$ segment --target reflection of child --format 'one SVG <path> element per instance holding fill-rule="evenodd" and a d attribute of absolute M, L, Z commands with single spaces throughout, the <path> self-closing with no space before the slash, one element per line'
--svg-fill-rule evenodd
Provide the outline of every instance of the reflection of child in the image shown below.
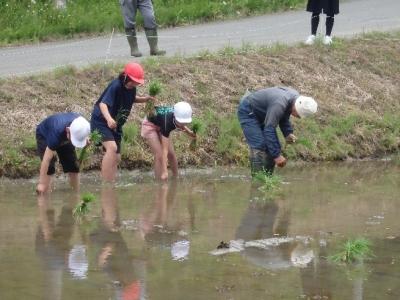
<path fill-rule="evenodd" d="M 319 16 L 323 10 L 326 15 L 326 34 L 323 41 L 324 45 L 328 45 L 332 43 L 331 33 L 333 28 L 334 22 L 334 15 L 339 14 L 339 0 L 308 0 L 307 7 L 307 11 L 312 12 L 311 23 L 311 34 L 305 42 L 308 45 L 312 45 L 315 41 L 316 34 L 319 23 Z"/>
<path fill-rule="evenodd" d="M 143 120 L 141 132 L 141 136 L 145 139 L 148 145 L 149 145 L 154 156 L 154 167 L 155 175 L 157 179 L 165 180 L 168 179 L 168 173 L 167 166 L 169 161 L 174 176 L 178 176 L 178 165 L 174 150 L 173 145 L 170 141 L 170 133 L 176 129 L 180 129 L 195 139 L 196 135 L 186 126 L 192 122 L 192 109 L 189 103 L 185 102 L 178 102 L 171 108 L 164 107 L 158 110 L 155 115 L 149 116 Z"/>

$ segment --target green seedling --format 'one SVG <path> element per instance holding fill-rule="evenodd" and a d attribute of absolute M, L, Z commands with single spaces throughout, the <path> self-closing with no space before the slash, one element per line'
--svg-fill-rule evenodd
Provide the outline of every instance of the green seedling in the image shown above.
<path fill-rule="evenodd" d="M 160 83 L 157 81 L 152 81 L 149 86 L 149 95 L 154 97 L 154 96 L 158 95 L 161 91 L 162 88 Z"/>
<path fill-rule="evenodd" d="M 161 92 L 162 88 L 160 83 L 157 81 L 152 81 L 149 86 L 149 95 L 153 97 L 157 96 Z M 145 113 L 148 117 L 149 116 L 153 115 L 155 110 L 154 101 L 147 101 L 146 104 L 145 109 Z"/>
<path fill-rule="evenodd" d="M 357 261 L 361 261 L 370 258 L 374 256 L 371 249 L 371 242 L 364 238 L 358 238 L 353 240 L 349 239 L 341 246 L 341 250 L 336 254 L 329 257 L 329 261 L 330 260 L 337 263 L 342 262 L 347 263 L 351 263 Z"/>
<path fill-rule="evenodd" d="M 96 146 L 101 143 L 102 139 L 102 137 L 101 133 L 97 130 L 95 130 L 89 135 L 89 139 L 90 143 L 89 143 L 82 149 L 80 151 L 78 159 L 79 167 L 81 169 L 83 168 L 84 164 L 88 159 L 90 155 L 93 151 Z"/>
<path fill-rule="evenodd" d="M 201 121 L 196 119 L 193 119 L 191 127 L 191 129 L 196 136 L 197 136 L 199 132 L 200 132 L 203 127 L 203 125 Z M 192 140 L 189 147 L 192 151 L 196 149 L 197 147 L 197 138 L 193 139 Z"/>
<path fill-rule="evenodd" d="M 262 184 L 259 188 L 259 190 L 265 193 L 266 200 L 267 199 L 271 199 L 273 198 L 281 191 L 282 179 L 280 176 L 271 174 L 267 172 L 263 171 L 261 171 L 254 174 L 253 179 L 258 181 Z"/>
<path fill-rule="evenodd" d="M 92 202 L 96 200 L 96 197 L 91 193 L 86 193 L 84 194 L 83 194 L 81 203 L 78 204 L 74 210 L 73 215 L 78 218 L 82 217 L 88 214 L 90 210 L 89 205 Z"/>

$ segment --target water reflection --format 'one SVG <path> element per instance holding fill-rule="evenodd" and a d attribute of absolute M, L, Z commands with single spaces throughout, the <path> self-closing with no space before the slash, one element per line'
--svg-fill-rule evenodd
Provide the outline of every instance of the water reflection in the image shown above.
<path fill-rule="evenodd" d="M 146 291 L 146 287 L 144 278 L 145 274 L 146 264 L 144 260 L 134 257 L 131 253 L 120 231 L 120 222 L 118 206 L 118 202 L 116 194 L 115 187 L 108 185 L 103 185 L 101 193 L 101 201 L 102 217 L 99 225 L 97 229 L 90 233 L 90 241 L 99 250 L 96 256 L 97 266 L 101 268 L 108 276 L 111 282 L 113 289 L 114 299 L 120 300 L 137 299 L 145 299 Z"/>
<path fill-rule="evenodd" d="M 236 232 L 236 240 L 244 240 L 244 249 L 241 253 L 247 260 L 256 265 L 267 269 L 274 270 L 285 269 L 294 266 L 305 266 L 312 261 L 314 256 L 313 251 L 307 243 L 307 239 L 294 239 L 288 236 L 288 230 L 290 218 L 290 211 L 286 204 L 284 199 L 280 198 L 273 200 L 264 200 L 264 195 L 258 188 L 258 184 L 252 184 L 250 191 L 249 201 L 249 205 Z"/>
<path fill-rule="evenodd" d="M 37 202 L 38 206 L 39 221 L 35 241 L 35 247 L 36 253 L 43 265 L 44 274 L 45 290 L 43 299 L 57 300 L 62 298 L 63 278 L 63 273 L 68 267 L 74 266 L 74 262 L 69 260 L 74 257 L 70 255 L 72 249 L 70 242 L 73 233 L 74 221 L 72 215 L 72 211 L 77 199 L 78 195 L 74 194 L 71 200 L 64 202 L 58 217 L 56 217 L 56 213 L 49 194 L 38 196 Z M 87 264 L 86 268 L 80 269 L 80 276 L 86 276 Z"/>
<path fill-rule="evenodd" d="M 169 183 L 165 183 L 158 185 L 155 193 L 155 197 L 152 206 L 149 210 L 142 212 L 140 218 L 140 236 L 151 246 L 156 246 L 170 251 L 173 260 L 184 260 L 189 257 L 190 247 L 190 242 L 187 238 L 188 233 L 184 230 L 185 224 L 180 219 L 177 213 L 177 210 L 180 203 L 178 203 L 176 195 L 178 182 L 173 180 Z M 191 228 L 194 228 L 194 208 L 192 202 L 188 201 L 188 210 L 190 217 Z"/>

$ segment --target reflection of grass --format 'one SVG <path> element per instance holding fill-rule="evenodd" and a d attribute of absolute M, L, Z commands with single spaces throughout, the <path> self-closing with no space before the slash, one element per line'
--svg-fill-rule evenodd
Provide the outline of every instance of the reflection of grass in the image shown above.
<path fill-rule="evenodd" d="M 329 260 L 336 262 L 341 262 L 350 263 L 355 261 L 359 261 L 365 259 L 367 259 L 373 256 L 372 250 L 370 249 L 371 245 L 370 241 L 364 238 L 358 238 L 353 240 L 349 239 L 341 246 L 341 250 L 336 254 L 329 257 Z"/>
<path fill-rule="evenodd" d="M 259 189 L 260 190 L 265 193 L 265 197 L 268 199 L 271 199 L 278 195 L 279 192 L 281 191 L 282 179 L 280 176 L 267 173 L 268 172 L 260 171 L 253 176 L 253 179 L 258 181 L 262 184 Z"/>
<path fill-rule="evenodd" d="M 95 201 L 96 197 L 91 193 L 86 193 L 82 195 L 82 202 L 78 204 L 74 210 L 73 215 L 78 218 L 85 216 L 90 210 L 89 205 L 91 202 Z"/>

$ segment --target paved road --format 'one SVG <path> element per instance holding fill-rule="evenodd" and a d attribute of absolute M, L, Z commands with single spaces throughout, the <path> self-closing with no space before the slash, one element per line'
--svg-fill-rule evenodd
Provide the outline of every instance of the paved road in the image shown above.
<path fill-rule="evenodd" d="M 304 40 L 309 33 L 310 14 L 304 11 L 295 11 L 222 22 L 216 22 L 199 25 L 160 30 L 160 46 L 168 51 L 168 55 L 190 55 L 206 49 L 213 51 L 228 45 L 236 47 L 240 47 L 243 43 L 262 44 L 272 44 L 276 42 L 287 43 L 292 43 Z M 0 49 L 0 77 L 5 77 L 36 73 L 67 65 L 83 66 L 93 63 L 103 63 L 107 61 L 126 61 L 130 59 L 128 46 L 125 36 L 121 34 L 114 34 L 112 40 L 110 35 L 88 39 L 49 43 L 28 46 L 5 48 Z M 385 31 L 395 29 L 400 29 L 400 0 L 350 0 L 341 3 L 341 13 L 335 18 L 334 35 L 342 37 L 369 31 Z M 142 33 L 139 37 L 139 45 L 144 53 L 148 53 L 148 46 Z M 324 33 L 324 26 L 320 26 L 320 32 Z M 322 19 L 321 24 L 325 25 Z"/>

